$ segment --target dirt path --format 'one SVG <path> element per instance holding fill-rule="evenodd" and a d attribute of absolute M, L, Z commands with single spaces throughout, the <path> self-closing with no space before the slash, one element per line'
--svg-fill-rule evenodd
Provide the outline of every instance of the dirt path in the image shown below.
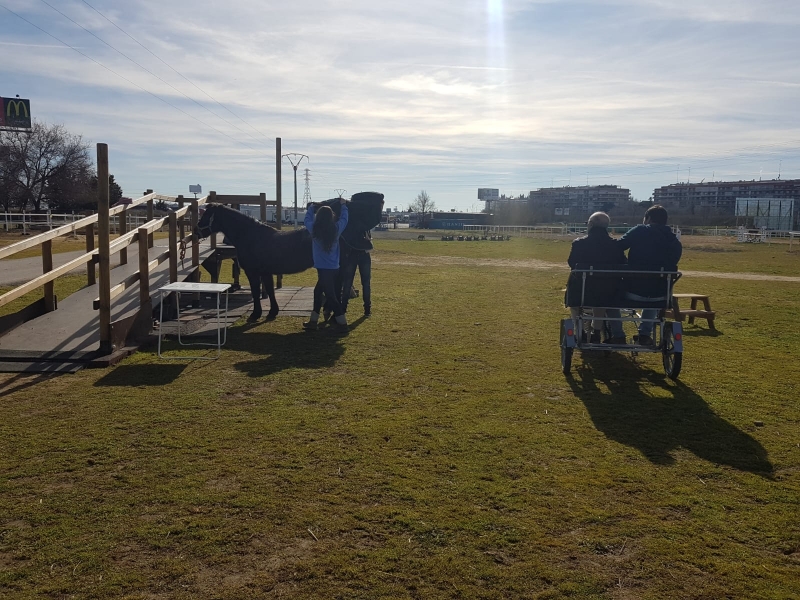
<path fill-rule="evenodd" d="M 440 256 L 393 257 L 389 256 L 382 256 L 372 259 L 379 264 L 390 264 L 406 266 L 448 266 L 446 265 L 513 268 L 539 270 L 556 270 L 567 271 L 568 267 L 561 263 L 555 263 L 534 259 L 479 259 L 462 257 Z M 800 283 L 800 277 L 749 273 L 714 272 L 702 271 L 682 271 L 684 276 L 757 281 L 766 281 Z"/>

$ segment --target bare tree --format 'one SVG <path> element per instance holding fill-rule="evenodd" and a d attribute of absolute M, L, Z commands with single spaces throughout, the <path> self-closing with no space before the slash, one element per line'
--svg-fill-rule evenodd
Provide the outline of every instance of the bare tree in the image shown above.
<path fill-rule="evenodd" d="M 436 209 L 435 203 L 430 198 L 428 193 L 423 189 L 409 206 L 409 212 L 414 212 L 419 215 L 417 220 L 418 226 L 424 228 L 430 218 L 430 213 Z"/>
<path fill-rule="evenodd" d="M 51 199 L 60 204 L 68 182 L 74 182 L 75 177 L 84 177 L 92 168 L 88 145 L 78 136 L 71 134 L 61 125 L 49 125 L 34 121 L 31 130 L 0 130 L 0 152 L 8 162 L 1 172 L 2 178 L 1 187 L 6 190 L 9 207 L 39 211 L 49 206 Z"/>

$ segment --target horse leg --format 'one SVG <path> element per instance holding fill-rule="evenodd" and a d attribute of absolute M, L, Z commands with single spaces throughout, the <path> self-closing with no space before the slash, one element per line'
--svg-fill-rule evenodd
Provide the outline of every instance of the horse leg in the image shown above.
<path fill-rule="evenodd" d="M 266 293 L 270 300 L 270 309 L 266 319 L 267 321 L 271 321 L 275 319 L 279 311 L 279 306 L 276 299 L 274 290 L 273 277 L 270 273 L 263 276 L 263 282 L 266 289 Z"/>
<path fill-rule="evenodd" d="M 253 298 L 253 311 L 247 321 L 253 322 L 257 321 L 262 315 L 260 282 L 260 275 L 256 272 L 254 272 L 245 270 L 245 274 L 250 282 L 251 293 Z"/>

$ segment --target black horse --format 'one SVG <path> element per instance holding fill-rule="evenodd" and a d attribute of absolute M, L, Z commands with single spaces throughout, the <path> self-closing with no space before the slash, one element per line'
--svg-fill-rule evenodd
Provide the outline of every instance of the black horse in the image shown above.
<path fill-rule="evenodd" d="M 310 233 L 305 229 L 282 231 L 260 223 L 254 219 L 224 205 L 208 204 L 204 213 L 197 226 L 195 233 L 201 239 L 221 231 L 236 249 L 239 262 L 249 281 L 254 304 L 249 320 L 254 322 L 262 316 L 261 299 L 261 281 L 270 300 L 270 309 L 267 317 L 267 321 L 275 319 L 279 311 L 279 307 L 275 297 L 273 275 L 291 274 L 301 272 L 313 266 L 311 238 Z"/>
<path fill-rule="evenodd" d="M 281 275 L 301 272 L 313 266 L 311 235 L 305 228 L 296 230 L 282 231 L 260 223 L 254 219 L 224 205 L 208 204 L 195 230 L 197 238 L 204 238 L 221 231 L 237 251 L 238 260 L 250 283 L 254 306 L 250 321 L 257 321 L 262 316 L 261 299 L 261 281 L 270 300 L 270 309 L 267 316 L 268 321 L 275 319 L 279 311 L 274 291 L 273 275 Z M 353 195 L 349 203 L 349 222 L 341 236 L 354 248 L 364 232 L 376 226 L 381 220 L 384 198 L 383 194 L 375 192 L 361 192 Z M 339 198 L 312 204 L 316 206 L 329 205 L 338 217 L 341 207 Z"/>

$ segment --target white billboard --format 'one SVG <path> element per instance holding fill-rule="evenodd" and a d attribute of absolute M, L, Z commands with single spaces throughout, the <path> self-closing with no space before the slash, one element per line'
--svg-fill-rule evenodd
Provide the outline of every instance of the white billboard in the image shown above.
<path fill-rule="evenodd" d="M 499 199 L 499 189 L 491 188 L 478 188 L 478 199 L 484 201 L 495 201 Z"/>
<path fill-rule="evenodd" d="M 764 227 L 771 230 L 791 230 L 795 200 L 782 198 L 736 198 L 735 214 L 737 218 L 737 222 L 741 220 L 747 221 L 746 225 L 759 228 Z"/>

